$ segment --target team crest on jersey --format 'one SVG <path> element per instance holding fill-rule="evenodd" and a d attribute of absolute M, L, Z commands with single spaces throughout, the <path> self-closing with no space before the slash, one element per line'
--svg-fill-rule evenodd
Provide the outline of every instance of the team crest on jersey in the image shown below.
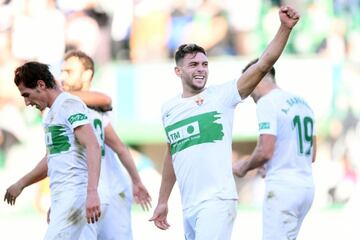
<path fill-rule="evenodd" d="M 204 99 L 200 94 L 198 95 L 197 96 L 195 101 L 198 106 L 202 105 L 204 101 Z"/>

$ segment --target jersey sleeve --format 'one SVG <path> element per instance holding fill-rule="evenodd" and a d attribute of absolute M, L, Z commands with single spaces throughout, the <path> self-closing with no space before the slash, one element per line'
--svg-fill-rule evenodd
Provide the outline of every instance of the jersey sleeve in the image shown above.
<path fill-rule="evenodd" d="M 80 101 L 81 100 L 71 99 L 66 99 L 62 105 L 63 113 L 63 114 L 66 120 L 66 121 L 71 128 L 71 129 L 75 129 L 76 127 L 90 123 L 89 116 L 89 111 L 85 104 Z"/>
<path fill-rule="evenodd" d="M 264 134 L 277 135 L 277 119 L 276 110 L 271 102 L 264 99 L 260 99 L 257 104 L 256 110 L 258 122 L 259 135 Z"/>
<path fill-rule="evenodd" d="M 235 106 L 240 102 L 242 101 L 242 100 L 237 88 L 237 81 L 235 80 L 231 81 L 230 81 L 218 86 L 219 88 L 219 97 L 219 101 L 221 101 L 226 106 L 234 107 Z"/>
<path fill-rule="evenodd" d="M 109 124 L 111 124 L 111 117 L 112 119 L 111 114 L 111 112 L 107 112 L 103 114 L 103 125 L 105 129 Z"/>

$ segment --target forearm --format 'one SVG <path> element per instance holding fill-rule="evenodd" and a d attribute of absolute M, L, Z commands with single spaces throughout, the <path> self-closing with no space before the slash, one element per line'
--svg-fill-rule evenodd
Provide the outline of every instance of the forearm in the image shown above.
<path fill-rule="evenodd" d="M 283 24 L 281 24 L 275 36 L 266 49 L 260 58 L 258 63 L 259 67 L 262 72 L 268 72 L 281 55 L 285 47 L 292 29 L 288 27 Z"/>
<path fill-rule="evenodd" d="M 269 160 L 264 154 L 261 149 L 260 150 L 257 146 L 254 151 L 251 155 L 250 157 L 246 162 L 245 166 L 246 172 L 247 172 L 251 170 L 255 169 L 262 166 Z"/>
<path fill-rule="evenodd" d="M 166 153 L 162 174 L 162 177 L 159 195 L 158 203 L 161 204 L 167 204 L 169 198 L 174 185 L 176 181 L 176 178 L 171 159 L 170 153 Z"/>
<path fill-rule="evenodd" d="M 124 146 L 122 150 L 117 151 L 117 154 L 121 162 L 129 174 L 130 177 L 134 185 L 142 181 L 141 180 L 130 152 L 126 146 Z"/>
<path fill-rule="evenodd" d="M 101 107 L 110 108 L 112 103 L 112 102 L 111 98 L 104 94 L 99 92 L 91 91 L 73 91 L 69 93 L 77 96 L 89 107 Z"/>
<path fill-rule="evenodd" d="M 97 190 L 100 173 L 100 149 L 99 145 L 95 144 L 92 146 L 88 146 L 86 147 L 86 151 L 88 170 L 88 185 L 87 189 L 88 191 L 92 191 Z"/>
<path fill-rule="evenodd" d="M 29 186 L 42 180 L 47 177 L 47 169 L 48 171 L 47 164 L 47 159 L 45 156 L 35 167 L 35 168 L 25 175 L 20 179 L 17 182 L 18 185 L 23 189 Z"/>

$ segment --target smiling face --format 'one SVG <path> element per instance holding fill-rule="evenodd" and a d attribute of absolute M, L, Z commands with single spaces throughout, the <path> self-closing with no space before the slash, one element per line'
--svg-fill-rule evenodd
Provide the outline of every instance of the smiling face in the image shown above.
<path fill-rule="evenodd" d="M 208 67 L 208 59 L 206 55 L 200 52 L 196 52 L 194 53 L 190 53 L 186 54 L 179 65 L 175 67 L 175 71 L 176 75 L 180 77 L 182 81 L 184 93 L 183 94 L 184 97 L 191 96 L 195 95 L 201 92 L 204 88 L 206 84 L 209 72 Z"/>
<path fill-rule="evenodd" d="M 42 80 L 38 80 L 36 88 L 29 88 L 25 87 L 23 83 L 21 83 L 17 86 L 20 93 L 24 100 L 26 106 L 34 106 L 41 111 L 43 111 L 48 105 L 47 99 L 45 93 L 46 86 L 44 82 Z"/>

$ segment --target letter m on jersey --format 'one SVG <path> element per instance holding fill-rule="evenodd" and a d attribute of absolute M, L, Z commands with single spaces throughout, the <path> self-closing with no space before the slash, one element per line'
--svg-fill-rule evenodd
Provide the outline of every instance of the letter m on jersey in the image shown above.
<path fill-rule="evenodd" d="M 180 121 L 166 127 L 165 130 L 169 141 L 171 146 L 171 154 L 174 154 L 192 146 L 204 143 L 211 143 L 217 140 L 222 140 L 224 135 L 223 130 L 222 124 L 216 123 L 214 122 L 220 118 L 218 112 L 210 112 L 190 117 Z"/>

